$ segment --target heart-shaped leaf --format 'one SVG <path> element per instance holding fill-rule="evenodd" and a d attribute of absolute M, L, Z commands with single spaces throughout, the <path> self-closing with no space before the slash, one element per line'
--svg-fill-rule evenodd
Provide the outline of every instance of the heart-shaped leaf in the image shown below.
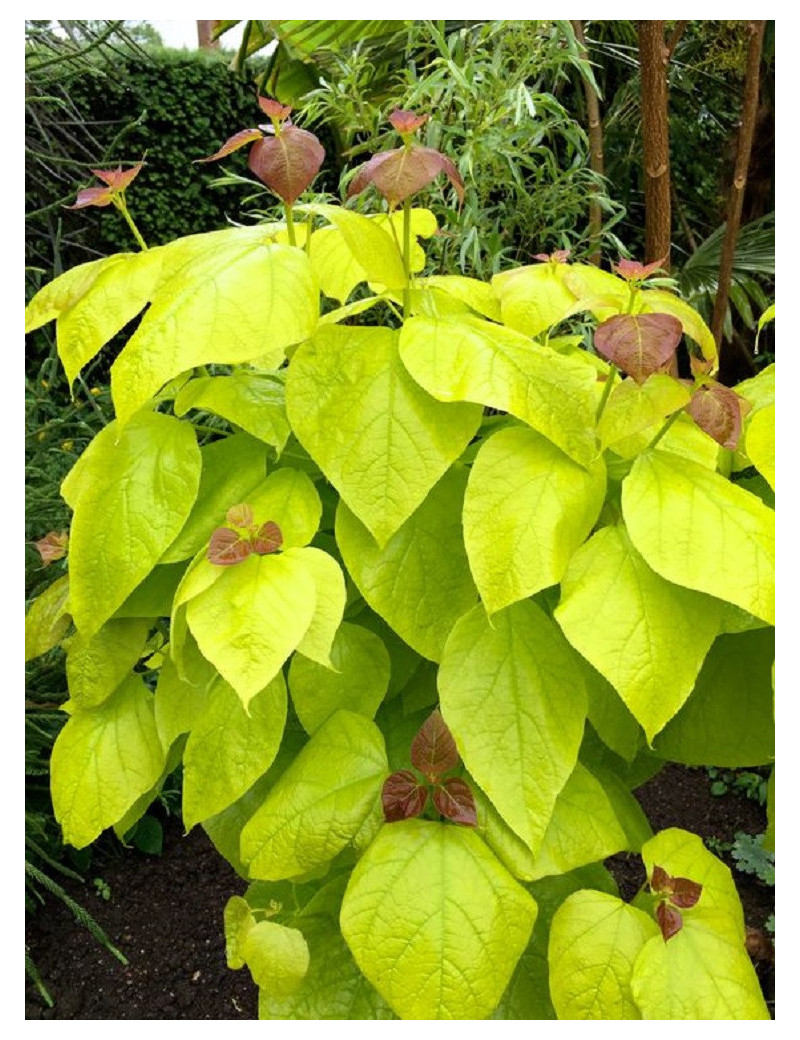
<path fill-rule="evenodd" d="M 432 182 L 443 171 L 456 192 L 461 204 L 464 196 L 464 183 L 457 169 L 451 160 L 435 149 L 418 146 L 413 146 L 385 151 L 377 154 L 360 168 L 348 189 L 348 198 L 358 194 L 372 182 L 393 208 Z"/>
<path fill-rule="evenodd" d="M 243 528 L 248 528 L 252 526 L 254 522 L 252 509 L 246 502 L 232 507 L 227 511 L 226 518 L 227 522 L 234 527 Z"/>
<path fill-rule="evenodd" d="M 475 802 L 471 791 L 467 783 L 459 778 L 451 778 L 444 781 L 433 790 L 433 802 L 438 812 L 453 822 L 469 826 L 477 826 L 477 814 Z"/>
<path fill-rule="evenodd" d="M 683 926 L 683 921 L 682 916 L 679 911 L 664 902 L 658 904 L 656 915 L 665 943 L 680 931 Z"/>
<path fill-rule="evenodd" d="M 683 333 L 683 327 L 680 321 L 670 314 L 617 314 L 605 321 L 595 329 L 594 344 L 599 353 L 639 383 L 665 366 L 671 360 Z"/>
<path fill-rule="evenodd" d="M 248 162 L 249 169 L 288 205 L 292 205 L 303 191 L 308 188 L 321 167 L 325 154 L 324 149 L 314 134 L 291 125 L 287 125 L 273 137 L 264 137 L 255 143 L 250 152 Z"/>
<path fill-rule="evenodd" d="M 384 783 L 382 791 L 382 802 L 385 820 L 390 823 L 415 817 L 421 814 L 425 807 L 428 797 L 428 790 L 426 786 L 420 783 L 415 775 L 409 770 L 402 770 L 391 774 Z"/>
<path fill-rule="evenodd" d="M 252 550 L 249 540 L 242 538 L 239 533 L 229 528 L 219 527 L 212 534 L 207 552 L 207 558 L 211 563 L 221 566 L 229 566 L 239 563 L 248 557 Z"/>
<path fill-rule="evenodd" d="M 389 115 L 389 120 L 393 128 L 399 133 L 403 135 L 413 133 L 423 125 L 428 118 L 428 114 L 420 115 L 408 110 L 396 109 Z"/>
<path fill-rule="evenodd" d="M 456 768 L 460 760 L 454 739 L 437 707 L 431 714 L 422 726 L 412 742 L 410 754 L 412 765 L 432 782 L 438 781 L 444 774 Z"/>
<path fill-rule="evenodd" d="M 252 551 L 260 555 L 265 555 L 275 552 L 280 549 L 283 543 L 283 537 L 279 525 L 273 521 L 269 521 L 261 525 L 256 535 L 251 540 Z"/>
<path fill-rule="evenodd" d="M 697 425 L 722 446 L 731 450 L 736 450 L 741 432 L 744 411 L 749 410 L 749 404 L 732 390 L 713 380 L 697 388 L 693 395 L 687 409 Z"/>

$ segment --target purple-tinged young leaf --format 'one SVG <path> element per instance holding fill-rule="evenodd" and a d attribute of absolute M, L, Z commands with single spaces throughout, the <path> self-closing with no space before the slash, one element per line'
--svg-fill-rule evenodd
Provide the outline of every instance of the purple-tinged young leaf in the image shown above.
<path fill-rule="evenodd" d="M 378 153 L 360 168 L 348 189 L 348 198 L 358 194 L 372 182 L 393 208 L 429 184 L 441 173 L 445 173 L 462 203 L 464 195 L 464 183 L 457 169 L 450 159 L 434 149 L 418 146 L 410 146 Z"/>
<path fill-rule="evenodd" d="M 444 774 L 458 766 L 460 759 L 454 740 L 437 707 L 423 724 L 412 742 L 410 753 L 411 764 L 432 782 L 437 782 Z"/>
<path fill-rule="evenodd" d="M 125 191 L 132 182 L 138 175 L 144 165 L 143 161 L 126 170 L 120 166 L 115 170 L 102 170 L 92 169 L 91 172 L 116 193 Z"/>
<path fill-rule="evenodd" d="M 566 263 L 571 253 L 571 249 L 563 249 L 561 250 L 557 250 L 550 254 L 541 253 L 533 255 L 535 259 L 545 262 Z"/>
<path fill-rule="evenodd" d="M 382 802 L 385 820 L 390 823 L 405 820 L 420 815 L 423 811 L 427 802 L 428 790 L 424 784 L 420 784 L 418 780 L 410 770 L 403 770 L 391 774 L 384 783 L 382 791 Z"/>
<path fill-rule="evenodd" d="M 271 98 L 259 96 L 257 100 L 260 107 L 263 112 L 272 119 L 281 122 L 288 118 L 292 110 L 292 106 L 286 106 Z"/>
<path fill-rule="evenodd" d="M 703 885 L 684 877 L 672 878 L 670 899 L 674 906 L 686 909 L 693 907 L 698 901 L 702 892 Z"/>
<path fill-rule="evenodd" d="M 668 886 L 671 879 L 669 874 L 660 866 L 654 865 L 652 876 L 650 880 L 650 887 L 653 892 L 660 893 L 666 893 L 668 890 Z"/>
<path fill-rule="evenodd" d="M 251 543 L 253 552 L 259 555 L 265 555 L 273 553 L 280 549 L 283 543 L 283 537 L 279 525 L 273 521 L 268 521 L 261 526 L 256 535 L 252 538 Z"/>
<path fill-rule="evenodd" d="M 633 261 L 626 259 L 622 259 L 616 264 L 612 264 L 612 269 L 623 278 L 630 281 L 643 281 L 656 271 L 661 269 L 666 262 L 667 257 L 665 256 L 656 261 L 646 265 L 638 261 Z"/>
<path fill-rule="evenodd" d="M 451 778 L 443 781 L 433 789 L 433 802 L 438 812 L 445 817 L 453 822 L 468 826 L 477 826 L 477 816 L 475 803 L 471 790 L 466 782 L 459 778 Z"/>
<path fill-rule="evenodd" d="M 232 153 L 242 147 L 254 141 L 262 139 L 263 135 L 261 130 L 257 128 L 241 130 L 229 138 L 221 147 L 218 151 L 209 156 L 194 160 L 195 163 L 206 163 L 220 159 Z"/>
<path fill-rule="evenodd" d="M 207 558 L 211 563 L 222 566 L 227 566 L 239 563 L 249 556 L 252 550 L 249 540 L 242 538 L 239 533 L 228 528 L 219 527 L 212 534 L 207 552 Z"/>
<path fill-rule="evenodd" d="M 91 206 L 105 207 L 111 204 L 114 192 L 110 188 L 96 186 L 80 190 L 77 195 L 74 205 L 63 207 L 69 209 L 79 209 Z"/>
<path fill-rule="evenodd" d="M 411 111 L 399 109 L 395 109 L 388 118 L 392 126 L 399 134 L 404 135 L 411 134 L 421 127 L 428 120 L 428 115 L 418 115 Z"/>
<path fill-rule="evenodd" d="M 40 539 L 33 542 L 38 551 L 45 567 L 57 560 L 64 558 L 67 554 L 68 540 L 68 533 L 65 531 L 59 533 L 52 531 Z"/>
<path fill-rule="evenodd" d="M 708 381 L 695 391 L 686 409 L 692 417 L 697 425 L 722 446 L 731 450 L 736 450 L 740 437 L 743 417 L 749 409 L 750 404 L 732 390 L 714 381 Z"/>
<path fill-rule="evenodd" d="M 251 149 L 247 165 L 253 173 L 288 205 L 292 205 L 303 191 L 312 183 L 320 168 L 325 156 L 324 149 L 314 134 L 291 125 L 285 127 L 278 135 L 268 138 L 262 137 Z"/>
<path fill-rule="evenodd" d="M 660 902 L 656 910 L 656 916 L 664 941 L 666 942 L 680 931 L 683 925 L 683 920 L 679 911 L 669 905 L 665 902 Z"/>
<path fill-rule="evenodd" d="M 243 528 L 250 528 L 254 523 L 253 513 L 251 507 L 245 503 L 241 503 L 230 508 L 227 512 L 226 517 L 226 521 L 234 527 Z"/>
<path fill-rule="evenodd" d="M 599 353 L 640 384 L 670 363 L 682 335 L 683 330 L 680 320 L 668 314 L 656 313 L 652 314 L 626 314 L 616 315 L 599 325 L 595 331 L 594 342 Z"/>

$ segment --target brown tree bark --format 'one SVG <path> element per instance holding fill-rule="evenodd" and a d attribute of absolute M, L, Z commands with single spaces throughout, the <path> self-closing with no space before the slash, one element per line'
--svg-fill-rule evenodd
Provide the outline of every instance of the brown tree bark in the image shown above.
<path fill-rule="evenodd" d="M 604 171 L 603 135 L 598 95 L 590 80 L 582 76 L 586 104 L 590 153 L 590 168 L 598 176 L 595 191 L 603 191 L 602 179 Z M 599 266 L 601 261 L 600 241 L 602 229 L 602 210 L 598 201 L 591 199 L 589 210 L 589 230 L 592 252 L 589 258 L 590 262 Z M 582 20 L 572 20 L 571 24 L 583 58 L 588 59 L 588 54 Z"/>
<path fill-rule="evenodd" d="M 761 57 L 766 21 L 749 21 L 748 26 L 750 37 L 748 48 L 742 114 L 733 181 L 728 202 L 726 228 L 722 251 L 717 291 L 712 318 L 711 327 L 718 349 L 721 344 L 724 319 L 727 308 L 732 276 L 736 244 L 741 220 L 741 216 L 758 107 Z"/>
<path fill-rule="evenodd" d="M 197 20 L 198 44 L 199 48 L 204 49 L 219 49 L 219 40 L 213 39 L 213 32 L 219 23 L 218 20 Z"/>
<path fill-rule="evenodd" d="M 645 184 L 645 262 L 649 263 L 664 258 L 663 267 L 669 271 L 671 236 L 671 215 L 667 67 L 670 53 L 664 39 L 664 21 L 638 21 L 637 26 L 641 82 L 641 98 L 643 153 Z"/>

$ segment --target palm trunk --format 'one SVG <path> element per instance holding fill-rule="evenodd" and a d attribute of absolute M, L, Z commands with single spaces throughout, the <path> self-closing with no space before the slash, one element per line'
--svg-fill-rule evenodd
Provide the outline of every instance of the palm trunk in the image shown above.
<path fill-rule="evenodd" d="M 638 21 L 637 26 L 641 81 L 641 97 L 643 154 L 645 181 L 645 263 L 666 258 L 662 266 L 668 270 L 671 241 L 671 215 L 667 70 L 669 50 L 664 41 L 664 21 Z"/>

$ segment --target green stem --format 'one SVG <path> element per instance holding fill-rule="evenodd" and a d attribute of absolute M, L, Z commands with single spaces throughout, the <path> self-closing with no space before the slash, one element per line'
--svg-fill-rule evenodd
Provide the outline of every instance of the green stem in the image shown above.
<path fill-rule="evenodd" d="M 646 451 L 654 448 L 667 432 L 673 423 L 677 420 L 681 413 L 680 410 L 672 414 L 665 422 L 659 431 L 653 439 L 647 446 Z"/>
<path fill-rule="evenodd" d="M 617 372 L 617 367 L 611 364 L 609 374 L 606 379 L 602 395 L 598 407 L 595 418 L 595 422 L 598 423 L 606 406 Z"/>
<path fill-rule="evenodd" d="M 310 258 L 310 244 L 312 232 L 312 226 L 313 218 L 309 213 L 306 223 L 306 234 L 305 249 L 306 253 Z"/>
<path fill-rule="evenodd" d="M 147 251 L 148 247 L 137 227 L 130 214 L 123 196 L 120 195 L 113 198 L 113 202 L 115 206 L 125 219 L 137 243 L 142 251 Z"/>
<path fill-rule="evenodd" d="M 296 246 L 296 237 L 294 224 L 291 207 L 288 204 L 284 203 L 284 209 L 289 242 L 292 246 Z"/>
<path fill-rule="evenodd" d="M 403 296 L 404 320 L 410 316 L 410 288 L 411 272 L 410 268 L 411 258 L 411 198 L 404 200 L 403 209 L 403 262 L 405 277 L 405 284 Z"/>
<path fill-rule="evenodd" d="M 636 297 L 639 291 L 638 287 L 633 282 L 629 282 L 629 299 L 626 311 L 627 314 L 632 314 Z"/>

